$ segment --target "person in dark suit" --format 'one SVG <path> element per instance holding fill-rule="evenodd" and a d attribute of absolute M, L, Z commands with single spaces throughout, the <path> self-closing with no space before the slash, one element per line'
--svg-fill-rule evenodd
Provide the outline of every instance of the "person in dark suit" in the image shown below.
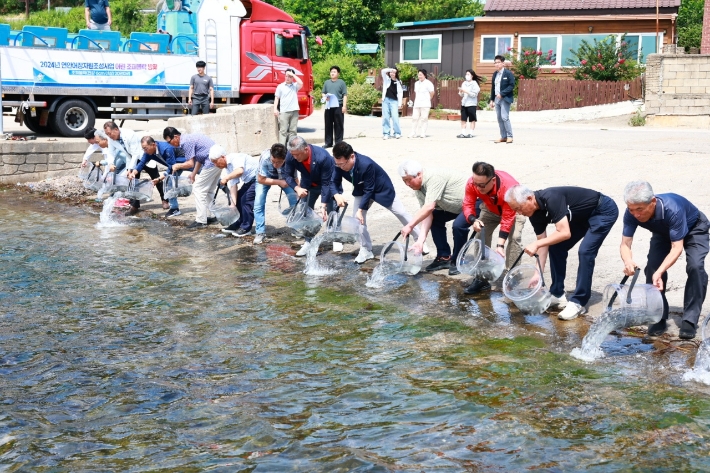
<path fill-rule="evenodd" d="M 395 215 L 404 226 L 413 218 L 397 198 L 392 181 L 382 167 L 367 156 L 354 152 L 353 148 L 346 142 L 342 141 L 333 146 L 333 156 L 335 160 L 335 167 L 332 181 L 334 198 L 339 207 L 343 207 L 346 203 L 343 193 L 342 182 L 343 178 L 353 184 L 353 217 L 357 218 L 361 224 L 361 248 L 355 260 L 356 263 L 361 264 L 370 259 L 374 258 L 372 251 L 372 243 L 366 224 L 366 218 L 367 212 L 373 202 L 380 204 Z M 418 230 L 414 229 L 412 233 L 416 240 L 419 235 Z M 423 251 L 428 254 L 428 249 Z"/>
<path fill-rule="evenodd" d="M 505 58 L 500 55 L 496 55 L 494 61 L 496 71 L 493 75 L 492 81 L 491 98 L 490 106 L 495 108 L 497 118 L 500 130 L 501 138 L 495 142 L 506 143 L 513 143 L 513 137 L 512 128 L 509 118 L 509 111 L 514 98 L 515 77 L 513 73 L 505 67 Z"/>
<path fill-rule="evenodd" d="M 288 142 L 286 160 L 284 167 L 285 181 L 294 191 L 299 199 L 308 197 L 308 204 L 312 209 L 320 195 L 322 204 L 321 211 L 324 221 L 329 213 L 335 209 L 332 188 L 332 181 L 334 166 L 333 157 L 323 148 L 307 144 L 305 139 L 299 136 L 294 136 Z M 308 252 L 310 245 L 310 238 L 307 238 L 305 243 L 295 256 L 305 256 Z M 342 251 L 342 243 L 333 242 L 333 251 Z M 296 170 L 300 172 L 300 185 L 293 177 Z"/>

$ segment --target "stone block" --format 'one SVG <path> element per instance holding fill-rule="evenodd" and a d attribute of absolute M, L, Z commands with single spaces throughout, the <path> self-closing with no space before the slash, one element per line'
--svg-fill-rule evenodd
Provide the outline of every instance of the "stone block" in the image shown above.
<path fill-rule="evenodd" d="M 81 153 L 70 152 L 66 152 L 66 149 L 63 155 L 63 161 L 66 163 L 80 164 L 82 162 L 85 149 L 84 151 L 83 149 Z"/>
<path fill-rule="evenodd" d="M 30 164 L 47 164 L 48 155 L 46 154 L 31 154 L 26 156 L 25 163 Z"/>
<path fill-rule="evenodd" d="M 710 106 L 710 97 L 706 98 L 694 99 L 694 106 L 697 107 L 705 107 Z"/>
<path fill-rule="evenodd" d="M 45 161 L 49 164 L 64 164 L 64 154 L 53 153 L 48 155 L 47 156 L 47 161 Z"/>
<path fill-rule="evenodd" d="M 664 94 L 668 94 L 667 95 L 678 93 L 678 89 L 680 89 L 680 87 L 676 87 L 664 86 L 663 89 Z"/>
<path fill-rule="evenodd" d="M 677 94 L 681 94 L 690 93 L 690 87 L 688 86 L 685 86 L 681 87 L 675 87 L 675 93 Z"/>
<path fill-rule="evenodd" d="M 46 172 L 48 169 L 48 165 L 46 164 L 36 164 L 35 167 L 34 172 Z"/>
<path fill-rule="evenodd" d="M 702 86 L 691 86 L 690 89 L 690 93 L 697 94 L 704 94 L 706 89 L 706 87 Z"/>
<path fill-rule="evenodd" d="M 677 75 L 677 72 L 671 71 L 667 71 L 669 72 L 664 73 L 663 78 L 664 82 L 668 79 L 675 79 Z M 646 73 L 647 75 L 651 75 L 657 71 L 652 71 L 647 68 Z"/>
<path fill-rule="evenodd" d="M 680 101 L 679 106 L 684 107 L 691 107 L 695 105 L 695 100 L 691 98 L 685 98 L 681 100 Z M 677 104 L 672 104 L 668 103 L 669 106 L 674 106 Z"/>
<path fill-rule="evenodd" d="M 63 164 L 53 164 L 51 163 L 47 165 L 48 167 L 47 171 L 58 171 L 63 170 L 67 167 Z"/>
<path fill-rule="evenodd" d="M 671 79 L 673 80 L 669 80 L 667 85 L 673 87 L 681 87 L 685 85 L 686 81 L 683 79 Z"/>
<path fill-rule="evenodd" d="M 9 164 L 18 165 L 25 164 L 25 159 L 27 158 L 23 155 L 17 154 L 13 154 L 11 155 L 2 155 L 2 162 L 5 164 Z"/>
<path fill-rule="evenodd" d="M 18 169 L 18 165 L 8 164 L 3 164 L 0 168 L 0 175 L 12 175 L 16 173 Z"/>
<path fill-rule="evenodd" d="M 703 71 L 710 72 L 710 62 L 706 62 L 706 63 L 699 64 L 699 71 Z"/>
<path fill-rule="evenodd" d="M 35 170 L 35 164 L 23 164 L 18 167 L 18 173 L 33 173 Z"/>

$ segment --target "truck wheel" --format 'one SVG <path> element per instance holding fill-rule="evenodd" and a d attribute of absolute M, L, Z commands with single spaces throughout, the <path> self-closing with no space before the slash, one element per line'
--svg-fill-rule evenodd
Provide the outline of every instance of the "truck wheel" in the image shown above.
<path fill-rule="evenodd" d="M 273 104 L 274 102 L 274 97 L 269 95 L 265 95 L 267 96 L 263 96 L 258 102 L 260 104 Z"/>
<path fill-rule="evenodd" d="M 53 134 L 53 131 L 49 124 L 43 126 L 39 124 L 40 119 L 39 112 L 36 117 L 32 117 L 29 114 L 25 116 L 24 121 L 25 126 L 31 131 L 38 134 Z"/>
<path fill-rule="evenodd" d="M 57 132 L 64 136 L 71 137 L 77 137 L 82 136 L 87 129 L 94 127 L 95 119 L 95 114 L 92 106 L 83 100 L 67 100 L 59 105 L 56 110 L 53 119 L 53 126 Z"/>

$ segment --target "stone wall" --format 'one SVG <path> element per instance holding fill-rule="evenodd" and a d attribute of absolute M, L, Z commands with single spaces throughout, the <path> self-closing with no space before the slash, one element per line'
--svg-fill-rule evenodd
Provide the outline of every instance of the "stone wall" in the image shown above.
<path fill-rule="evenodd" d="M 260 104 L 256 105 L 241 105 L 218 108 L 216 113 L 207 115 L 190 116 L 168 119 L 168 125 L 176 128 L 182 133 L 201 133 L 207 135 L 217 143 L 225 147 L 228 152 L 240 152 L 257 155 L 278 141 L 278 124 L 273 112 L 273 104 Z"/>
<path fill-rule="evenodd" d="M 0 141 L 0 184 L 11 184 L 22 182 L 38 181 L 51 177 L 57 177 L 77 172 L 87 146 L 85 141 L 69 142 L 6 141 Z"/>
<path fill-rule="evenodd" d="M 710 127 L 710 55 L 660 54 L 648 55 L 646 69 L 645 109 L 647 116 L 647 124 L 653 126 L 677 126 Z"/>

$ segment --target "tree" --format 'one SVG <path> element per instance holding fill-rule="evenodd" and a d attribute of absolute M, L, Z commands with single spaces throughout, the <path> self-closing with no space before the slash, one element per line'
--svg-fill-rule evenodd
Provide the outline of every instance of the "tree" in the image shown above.
<path fill-rule="evenodd" d="M 511 70 L 515 75 L 517 79 L 536 79 L 539 73 L 540 67 L 548 65 L 556 65 L 556 56 L 551 49 L 546 52 L 524 47 L 519 55 L 516 49 L 512 48 L 505 57 L 512 62 Z"/>
<path fill-rule="evenodd" d="M 383 18 L 387 18 L 390 20 L 383 25 L 384 28 L 392 28 L 394 23 L 408 21 L 419 21 L 443 19 L 457 18 L 483 15 L 483 4 L 478 0 L 383 0 L 382 8 Z"/>
<path fill-rule="evenodd" d="M 575 67 L 574 72 L 575 79 L 582 80 L 615 81 L 629 80 L 639 76 L 642 71 L 636 62 L 631 57 L 625 35 L 621 39 L 617 47 L 616 35 L 611 35 L 600 41 L 594 40 L 593 45 L 584 39 L 576 51 L 571 50 L 573 58 L 567 58 L 567 66 Z"/>
<path fill-rule="evenodd" d="M 677 20 L 678 32 L 678 46 L 686 48 L 695 47 L 699 48 L 701 44 L 703 16 L 705 0 L 682 0 Z"/>

